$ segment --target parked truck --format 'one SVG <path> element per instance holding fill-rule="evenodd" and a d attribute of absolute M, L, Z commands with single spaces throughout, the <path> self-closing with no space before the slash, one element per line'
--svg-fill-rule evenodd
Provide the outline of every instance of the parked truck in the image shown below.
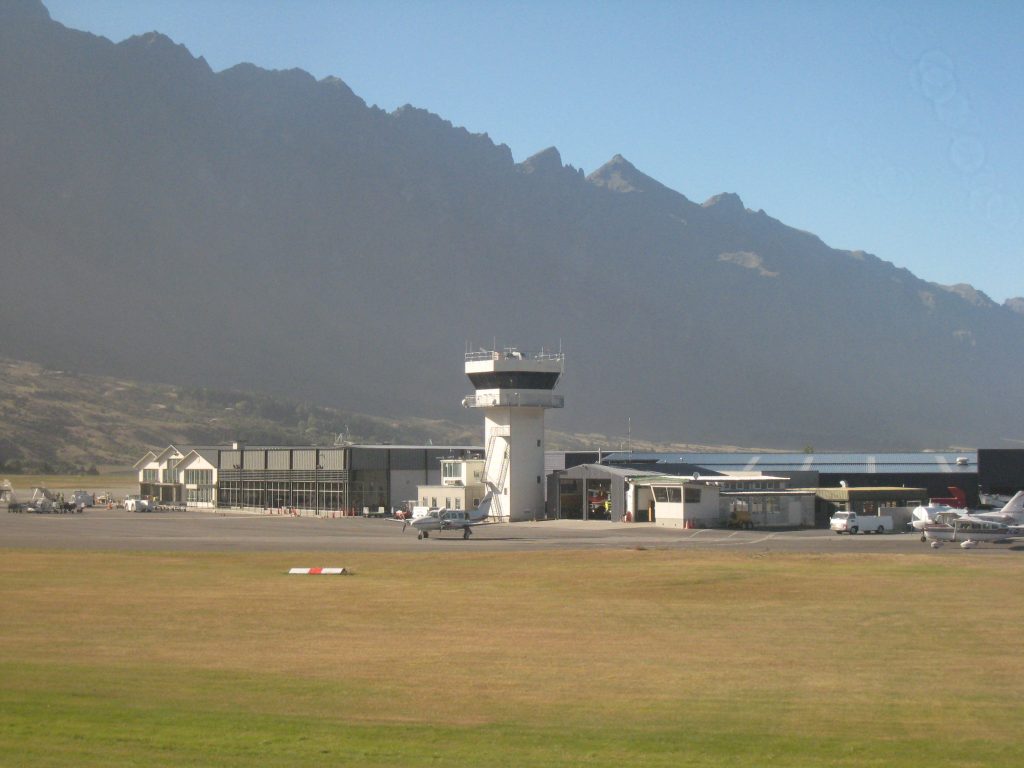
<path fill-rule="evenodd" d="M 876 533 L 880 534 L 893 531 L 893 521 L 891 516 L 859 514 L 851 511 L 837 511 L 830 520 L 830 529 L 837 534 L 847 533 L 851 534 L 864 533 Z"/>

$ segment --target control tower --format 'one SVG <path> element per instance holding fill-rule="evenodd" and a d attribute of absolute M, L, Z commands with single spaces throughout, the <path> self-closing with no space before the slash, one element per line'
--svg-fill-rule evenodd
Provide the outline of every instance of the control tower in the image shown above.
<path fill-rule="evenodd" d="M 514 348 L 466 353 L 465 370 L 476 392 L 462 400 L 464 407 L 483 409 L 485 418 L 485 447 L 484 484 L 492 494 L 492 517 L 511 522 L 530 520 L 544 512 L 544 409 L 564 407 L 564 398 L 552 392 L 563 371 L 564 358 L 561 352 L 524 353 Z"/>

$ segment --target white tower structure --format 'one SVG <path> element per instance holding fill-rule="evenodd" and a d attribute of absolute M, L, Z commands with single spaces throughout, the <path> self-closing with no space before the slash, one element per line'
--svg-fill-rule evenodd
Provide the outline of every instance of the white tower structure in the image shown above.
<path fill-rule="evenodd" d="M 466 353 L 465 371 L 475 389 L 475 394 L 463 398 L 463 406 L 484 409 L 486 452 L 483 483 L 492 494 L 492 516 L 504 521 L 514 522 L 532 519 L 544 511 L 544 410 L 564 407 L 564 398 L 552 392 L 563 371 L 564 358 L 561 352 L 524 353 L 515 348 Z"/>

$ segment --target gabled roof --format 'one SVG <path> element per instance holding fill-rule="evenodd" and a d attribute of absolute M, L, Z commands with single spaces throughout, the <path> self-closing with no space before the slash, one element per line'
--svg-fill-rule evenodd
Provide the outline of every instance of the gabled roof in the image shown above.
<path fill-rule="evenodd" d="M 569 479 L 597 479 L 607 477 L 619 477 L 625 479 L 647 478 L 655 474 L 644 468 L 639 469 L 626 467 L 612 466 L 594 463 L 576 465 L 567 469 L 559 471 L 559 476 Z"/>
<path fill-rule="evenodd" d="M 184 468 L 197 459 L 202 459 L 213 468 L 217 469 L 217 451 L 214 449 L 192 449 L 184 456 L 177 466 L 178 469 Z"/>
<path fill-rule="evenodd" d="M 176 454 L 181 454 L 184 452 L 173 445 L 169 445 L 154 458 L 159 462 L 162 462 Z"/>
<path fill-rule="evenodd" d="M 133 469 L 139 470 L 147 464 L 155 460 L 156 456 L 152 451 L 148 451 L 140 460 L 133 465 Z"/>

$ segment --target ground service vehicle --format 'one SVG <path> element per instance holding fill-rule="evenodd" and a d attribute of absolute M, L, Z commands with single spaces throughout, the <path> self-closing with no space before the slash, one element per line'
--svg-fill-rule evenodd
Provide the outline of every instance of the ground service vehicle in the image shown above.
<path fill-rule="evenodd" d="M 854 534 L 859 533 L 884 533 L 893 531 L 893 522 L 891 516 L 873 515 L 863 515 L 850 511 L 839 511 L 834 514 L 830 521 L 830 529 L 838 534 L 845 533 Z"/>
<path fill-rule="evenodd" d="M 137 495 L 129 495 L 124 501 L 124 508 L 126 511 L 137 512 L 141 512 L 152 511 L 153 508 L 149 500 L 143 498 Z"/>
<path fill-rule="evenodd" d="M 753 522 L 749 510 L 743 509 L 736 509 L 731 512 L 727 525 L 731 528 L 753 529 Z"/>

